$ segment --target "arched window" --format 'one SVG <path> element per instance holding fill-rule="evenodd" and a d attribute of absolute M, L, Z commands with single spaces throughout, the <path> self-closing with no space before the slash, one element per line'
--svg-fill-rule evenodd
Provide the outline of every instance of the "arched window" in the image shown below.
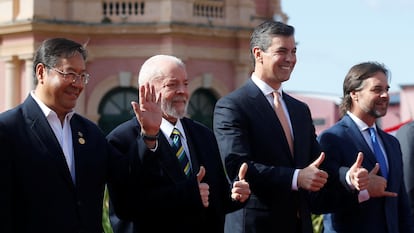
<path fill-rule="evenodd" d="M 217 100 L 217 99 L 210 89 L 200 88 L 195 91 L 191 96 L 188 108 L 188 113 L 190 117 L 190 118 L 202 123 L 211 129 L 212 129 L 214 107 Z"/>
<path fill-rule="evenodd" d="M 108 92 L 103 98 L 98 108 L 98 112 L 101 116 L 98 122 L 99 127 L 107 134 L 113 129 L 120 124 L 130 119 L 135 115 L 131 105 L 131 101 L 137 101 L 138 95 L 138 91 L 136 88 L 128 87 L 117 87 Z"/>

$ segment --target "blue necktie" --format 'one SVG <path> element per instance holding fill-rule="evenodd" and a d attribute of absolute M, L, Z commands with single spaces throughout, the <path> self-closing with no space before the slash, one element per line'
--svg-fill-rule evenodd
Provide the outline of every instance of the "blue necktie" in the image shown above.
<path fill-rule="evenodd" d="M 191 172 L 189 160 L 182 145 L 181 140 L 181 135 L 178 129 L 176 128 L 175 127 L 171 135 L 172 141 L 172 147 L 176 156 L 177 157 L 182 168 L 186 176 L 189 177 Z"/>
<path fill-rule="evenodd" d="M 385 160 L 385 156 L 382 151 L 380 147 L 379 143 L 376 136 L 376 132 L 374 128 L 369 128 L 369 132 L 370 134 L 371 140 L 373 147 L 375 156 L 380 166 L 381 173 L 386 180 L 388 175 L 386 162 Z"/>

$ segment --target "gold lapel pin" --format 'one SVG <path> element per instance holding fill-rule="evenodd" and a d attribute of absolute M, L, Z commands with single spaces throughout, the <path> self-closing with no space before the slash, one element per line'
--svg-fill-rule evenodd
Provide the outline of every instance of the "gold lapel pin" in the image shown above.
<path fill-rule="evenodd" d="M 83 143 L 84 145 L 86 141 L 85 140 L 83 137 L 83 133 L 82 132 L 78 132 L 78 136 L 79 136 L 78 142 L 83 145 Z"/>

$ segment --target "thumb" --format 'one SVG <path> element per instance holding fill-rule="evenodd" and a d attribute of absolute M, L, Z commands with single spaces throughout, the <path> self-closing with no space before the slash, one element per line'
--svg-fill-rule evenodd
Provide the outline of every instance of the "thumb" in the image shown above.
<path fill-rule="evenodd" d="M 369 174 L 371 174 L 376 175 L 379 170 L 379 165 L 377 162 L 374 167 L 370 172 Z"/>
<path fill-rule="evenodd" d="M 245 176 L 247 172 L 248 167 L 247 163 L 243 163 L 240 168 L 239 171 L 238 175 L 239 179 L 240 180 L 244 180 L 245 178 Z"/>
<path fill-rule="evenodd" d="M 362 164 L 363 158 L 363 153 L 361 152 L 359 152 L 357 156 L 357 158 L 355 162 L 352 166 L 352 168 L 360 168 Z"/>
<path fill-rule="evenodd" d="M 309 166 L 314 166 L 318 168 L 319 168 L 319 167 L 322 163 L 323 162 L 325 157 L 325 153 L 323 152 L 321 152 L 320 156 Z"/>
<path fill-rule="evenodd" d="M 133 101 L 131 101 L 131 105 L 134 111 L 135 115 L 139 116 L 137 115 L 140 114 L 140 108 L 137 102 Z"/>
<path fill-rule="evenodd" d="M 197 177 L 197 181 L 200 183 L 204 177 L 206 172 L 204 166 L 200 166 L 199 173 L 198 171 Z"/>

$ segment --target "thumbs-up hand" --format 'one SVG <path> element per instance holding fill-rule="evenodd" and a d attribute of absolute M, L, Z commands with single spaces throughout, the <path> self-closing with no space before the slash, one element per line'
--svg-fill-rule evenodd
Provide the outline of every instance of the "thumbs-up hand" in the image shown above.
<path fill-rule="evenodd" d="M 363 157 L 363 153 L 359 152 L 357 156 L 357 158 L 354 164 L 350 167 L 349 172 L 349 177 L 352 184 L 356 189 L 360 191 L 368 188 L 369 177 L 368 170 L 362 167 Z"/>
<path fill-rule="evenodd" d="M 246 182 L 245 178 L 248 168 L 248 167 L 247 163 L 243 163 L 240 168 L 239 171 L 238 176 L 239 180 L 233 183 L 232 193 L 231 195 L 232 199 L 242 202 L 242 203 L 246 201 L 250 196 L 251 191 L 248 182 Z"/>
<path fill-rule="evenodd" d="M 327 181 L 328 175 L 328 173 L 324 171 L 319 169 L 320 164 L 321 165 L 325 158 L 325 154 L 323 151 L 318 158 L 307 167 L 299 171 L 298 177 L 297 181 L 298 187 L 309 191 L 318 191 L 324 186 Z"/>
<path fill-rule="evenodd" d="M 204 207 L 208 207 L 209 205 L 209 186 L 207 183 L 203 183 L 202 180 L 204 177 L 206 172 L 204 166 L 201 166 L 199 171 L 197 175 L 197 179 L 200 193 L 201 199 Z"/>
<path fill-rule="evenodd" d="M 397 197 L 398 195 L 397 193 L 393 192 L 385 191 L 385 190 L 387 186 L 387 180 L 383 177 L 376 174 L 379 170 L 379 165 L 380 164 L 376 163 L 374 168 L 369 172 L 369 180 L 367 189 L 370 197 Z"/>

